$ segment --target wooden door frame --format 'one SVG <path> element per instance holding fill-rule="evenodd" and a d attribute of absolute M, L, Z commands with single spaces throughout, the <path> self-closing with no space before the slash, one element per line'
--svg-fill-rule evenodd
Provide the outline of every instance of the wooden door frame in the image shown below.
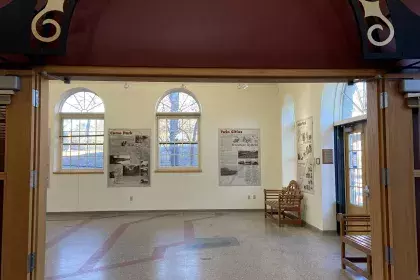
<path fill-rule="evenodd" d="M 366 131 L 367 137 L 366 143 L 369 154 L 369 160 L 367 164 L 367 180 L 370 190 L 370 209 L 372 236 L 372 270 L 373 280 L 390 280 L 388 266 L 385 259 L 385 249 L 388 243 L 387 211 L 386 213 L 387 205 L 385 190 L 381 180 L 382 171 L 385 166 L 385 159 L 384 155 L 385 147 L 383 113 L 380 105 L 381 95 L 383 91 L 383 80 L 377 80 L 368 82 L 367 87 L 368 94 L 367 95 L 368 107 Z"/>
<path fill-rule="evenodd" d="M 373 78 L 383 73 L 381 70 L 369 69 L 343 70 L 292 70 L 270 69 L 208 69 L 202 68 L 198 69 L 184 68 L 125 68 L 103 67 L 80 67 L 44 66 L 28 73 L 35 76 L 35 72 L 45 77 L 62 76 L 70 77 L 77 80 L 150 81 L 199 81 L 204 82 L 209 81 L 214 82 L 221 81 L 236 82 L 240 81 L 251 82 L 271 82 L 275 83 L 288 82 L 345 82 L 355 79 Z M 373 228 L 378 227 L 373 232 L 374 239 L 373 243 L 374 251 L 372 258 L 373 264 L 374 280 L 383 280 L 385 273 L 384 237 L 384 224 L 382 212 L 384 200 L 380 191 L 380 166 L 374 159 L 380 159 L 381 154 L 378 143 L 381 139 L 380 116 L 378 111 L 379 105 L 379 87 L 370 82 L 376 86 L 367 88 L 376 93 L 368 95 L 368 124 L 366 128 L 372 135 L 368 144 L 369 157 L 368 172 L 372 172 L 369 183 L 372 195 L 376 197 L 371 204 Z M 45 235 L 45 195 L 49 171 L 48 165 L 49 157 L 39 158 L 40 174 L 39 172 L 40 182 L 36 198 L 38 209 L 35 233 L 37 237 L 36 249 L 38 253 L 36 275 L 31 279 L 44 280 L 44 270 Z M 44 103 L 47 98 L 48 88 L 44 79 L 39 78 L 38 86 L 40 86 L 41 104 L 42 108 L 47 108 Z M 41 123 L 41 137 L 40 144 L 47 142 L 44 125 L 48 120 L 47 109 L 43 109 L 40 115 Z M 27 75 L 28 71 L 0 70 L 0 74 L 17 75 Z M 19 277 L 6 275 L 2 280 L 24 280 L 23 276 Z M 23 256 L 20 256 L 20 262 L 13 264 L 14 269 L 23 267 Z M 24 88 L 20 95 L 28 94 L 28 89 Z M 46 148 L 40 147 L 40 151 Z M 22 211 L 15 209 L 18 213 Z M 11 226 L 10 219 L 8 225 Z M 10 232 L 14 231 L 11 227 Z"/>
<path fill-rule="evenodd" d="M 48 65 L 34 69 L 37 73 L 50 74 L 49 78 L 60 77 L 69 77 L 78 80 L 95 80 L 118 81 L 161 81 L 170 82 L 179 81 L 184 82 L 188 81 L 203 82 L 209 81 L 214 82 L 220 81 L 227 82 L 245 81 L 248 82 L 303 82 L 348 82 L 349 80 L 366 79 L 371 79 L 383 75 L 386 71 L 379 69 L 245 69 L 223 68 L 179 68 L 135 67 L 109 67 L 87 66 L 62 66 Z"/>

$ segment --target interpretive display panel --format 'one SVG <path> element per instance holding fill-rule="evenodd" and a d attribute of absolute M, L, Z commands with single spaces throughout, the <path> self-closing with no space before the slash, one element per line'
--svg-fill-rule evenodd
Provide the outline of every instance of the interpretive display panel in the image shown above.
<path fill-rule="evenodd" d="M 108 180 L 108 187 L 146 187 L 150 186 L 150 158 L 151 142 L 150 144 L 151 133 L 151 129 L 109 129 L 109 157 Z"/>
<path fill-rule="evenodd" d="M 261 186 L 261 171 L 260 148 L 260 129 L 219 129 L 219 186 Z"/>

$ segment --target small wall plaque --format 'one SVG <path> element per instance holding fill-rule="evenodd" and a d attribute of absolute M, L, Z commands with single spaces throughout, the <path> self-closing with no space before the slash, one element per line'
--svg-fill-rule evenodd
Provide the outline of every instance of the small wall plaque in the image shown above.
<path fill-rule="evenodd" d="M 333 149 L 322 149 L 322 163 L 325 164 L 334 164 L 333 153 Z"/>

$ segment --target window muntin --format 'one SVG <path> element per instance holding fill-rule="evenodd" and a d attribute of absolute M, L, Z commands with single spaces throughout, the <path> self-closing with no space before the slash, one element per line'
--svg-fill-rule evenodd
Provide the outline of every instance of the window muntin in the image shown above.
<path fill-rule="evenodd" d="M 341 119 L 343 120 L 359 116 L 366 115 L 367 113 L 367 85 L 364 81 L 353 85 L 344 85 L 342 94 L 341 115 Z"/>
<path fill-rule="evenodd" d="M 104 122 L 103 118 L 74 118 L 62 117 L 61 148 L 61 169 L 65 170 L 68 169 L 103 169 L 104 155 L 103 156 L 104 148 Z"/>
<path fill-rule="evenodd" d="M 348 135 L 348 163 L 349 185 L 349 200 L 351 204 L 356 206 L 363 207 L 363 173 L 362 158 L 363 154 L 362 143 L 362 132 L 356 132 Z"/>
<path fill-rule="evenodd" d="M 172 91 L 164 96 L 160 101 L 157 108 L 157 113 L 200 113 L 200 107 L 196 99 L 188 93 L 180 91 Z"/>
<path fill-rule="evenodd" d="M 75 170 L 103 170 L 104 166 L 104 105 L 102 101 L 96 94 L 86 91 L 81 91 L 73 94 L 66 99 L 62 104 L 60 112 L 60 169 L 64 171 Z"/>
<path fill-rule="evenodd" d="M 174 169 L 199 169 L 200 164 L 199 159 L 199 137 L 200 115 L 200 107 L 196 99 L 189 93 L 179 90 L 173 90 L 163 97 L 158 104 L 157 109 L 158 158 L 158 169 L 163 169 L 167 170 Z"/>

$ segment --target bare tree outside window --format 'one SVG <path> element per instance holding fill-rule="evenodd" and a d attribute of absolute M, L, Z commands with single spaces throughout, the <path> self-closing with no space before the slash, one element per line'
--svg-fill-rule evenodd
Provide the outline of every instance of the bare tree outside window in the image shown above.
<path fill-rule="evenodd" d="M 62 102 L 60 110 L 60 123 L 61 127 L 59 136 L 60 140 L 60 170 L 74 170 L 103 169 L 104 157 L 104 152 L 103 148 L 104 142 L 104 115 L 105 109 L 102 100 L 94 93 L 87 91 L 80 91 L 71 95 Z"/>
<path fill-rule="evenodd" d="M 201 113 L 200 107 L 197 101 L 192 94 L 184 89 L 170 91 L 162 98 L 158 104 L 156 113 L 158 126 L 158 168 L 167 170 L 172 169 L 199 168 L 199 121 Z"/>
<path fill-rule="evenodd" d="M 367 114 L 367 91 L 366 86 L 368 85 L 364 82 L 360 82 L 353 85 L 347 85 L 343 87 L 342 97 L 341 112 L 341 118 L 342 120 Z"/>

